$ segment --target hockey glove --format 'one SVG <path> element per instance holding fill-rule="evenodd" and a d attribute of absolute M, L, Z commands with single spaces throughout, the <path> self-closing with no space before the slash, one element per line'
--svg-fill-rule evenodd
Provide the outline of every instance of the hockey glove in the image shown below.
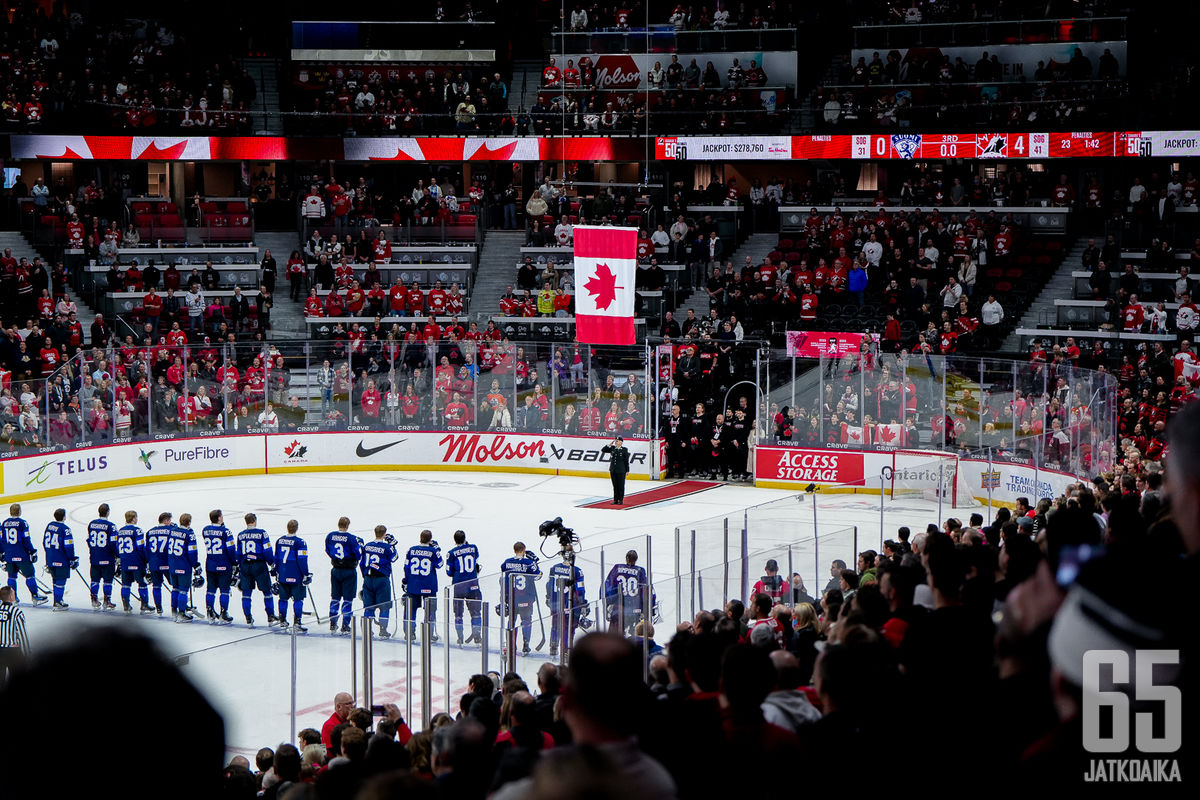
<path fill-rule="evenodd" d="M 123 568 L 122 563 L 120 558 L 118 558 L 115 563 L 115 572 L 119 575 L 123 573 Z"/>
<path fill-rule="evenodd" d="M 70 563 L 70 567 L 73 571 L 78 568 L 80 562 L 79 558 L 72 558 L 69 563 Z"/>
<path fill-rule="evenodd" d="M 277 578 L 277 571 L 276 567 L 272 565 L 269 569 L 269 575 L 273 578 Z"/>
<path fill-rule="evenodd" d="M 240 568 L 238 565 L 234 565 L 232 572 L 231 578 L 231 582 L 235 584 L 239 583 L 240 575 Z"/>
<path fill-rule="evenodd" d="M 204 586 L 205 580 L 199 573 L 193 574 L 192 583 L 192 588 L 200 588 Z"/>
<path fill-rule="evenodd" d="M 152 578 L 152 574 L 151 570 L 147 568 L 143 573 L 144 583 L 149 584 Z"/>
<path fill-rule="evenodd" d="M 307 586 L 311 584 L 313 577 L 311 573 L 307 573 L 303 579 L 303 584 Z"/>
<path fill-rule="evenodd" d="M 35 564 L 37 563 L 38 557 L 36 551 L 31 553 L 30 554 L 30 561 Z"/>
<path fill-rule="evenodd" d="M 402 578 L 400 582 L 400 583 L 402 590 L 407 590 L 407 580 L 406 578 Z"/>
<path fill-rule="evenodd" d="M 384 541 L 391 546 L 395 547 L 396 543 L 396 539 L 392 534 L 388 533 L 389 534 L 385 534 Z"/>
<path fill-rule="evenodd" d="M 278 596 L 280 593 L 280 586 L 278 582 L 274 581 L 271 586 L 271 594 Z"/>

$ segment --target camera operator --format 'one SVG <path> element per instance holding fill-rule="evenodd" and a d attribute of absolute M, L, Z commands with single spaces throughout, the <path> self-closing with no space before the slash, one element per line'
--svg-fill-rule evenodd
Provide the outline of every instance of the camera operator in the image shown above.
<path fill-rule="evenodd" d="M 551 613 L 551 633 L 550 658 L 556 658 L 560 645 L 564 654 L 572 647 L 575 630 L 582 624 L 585 629 L 590 626 L 590 620 L 586 620 L 590 610 L 586 603 L 583 571 L 575 565 L 575 551 L 566 547 L 562 554 L 562 562 L 551 567 L 545 589 L 547 606 Z"/>

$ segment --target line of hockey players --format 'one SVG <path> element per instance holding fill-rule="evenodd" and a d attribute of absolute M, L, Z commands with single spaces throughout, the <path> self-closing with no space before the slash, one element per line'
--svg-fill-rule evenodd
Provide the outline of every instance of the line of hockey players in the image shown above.
<path fill-rule="evenodd" d="M 114 611 L 113 584 L 118 582 L 123 612 L 132 614 L 135 589 L 141 615 L 164 616 L 163 590 L 166 586 L 173 620 L 184 623 L 193 621 L 192 593 L 204 586 L 207 619 L 211 624 L 231 625 L 230 598 L 233 587 L 240 589 L 245 623 L 253 627 L 252 596 L 256 590 L 263 595 L 268 625 L 286 629 L 290 601 L 295 631 L 304 633 L 303 609 L 312 579 L 306 542 L 298 535 L 299 522 L 289 520 L 286 534 L 272 543 L 252 512 L 244 515 L 245 528 L 236 534 L 226 526 L 220 509 L 209 512 L 209 523 L 196 535 L 190 514 L 160 513 L 155 526 L 143 531 L 136 511 L 125 511 L 123 527 L 111 521 L 109 504 L 101 504 L 86 533 L 91 579 L 84 578 L 64 508 L 56 509 L 43 535 L 44 566 L 53 586 L 44 592 L 34 573 L 39 554 L 17 503 L 0 526 L 0 560 L 15 591 L 21 576 L 36 606 L 53 600 L 53 611 L 68 610 L 64 592 L 73 571 L 88 587 L 94 610 Z M 423 530 L 403 558 L 401 586 L 406 636 L 415 637 L 417 610 L 424 607 L 430 628 L 436 620 L 438 571 L 444 568 L 451 585 L 457 644 L 482 643 L 484 601 L 478 576 L 481 570 L 479 551 L 460 529 L 453 534 L 454 545 L 444 557 L 430 530 Z M 363 601 L 360 613 L 378 623 L 380 638 L 390 638 L 389 615 L 394 598 L 393 565 L 400 557 L 396 541 L 384 525 L 377 525 L 369 542 L 350 532 L 350 520 L 343 516 L 325 539 L 325 552 L 331 562 L 330 633 L 350 634 L 355 599 Z M 583 572 L 575 564 L 573 550 L 549 568 L 544 594 L 551 621 L 551 654 L 571 645 L 576 628 L 591 626 Z M 520 625 L 523 653 L 529 653 L 534 613 L 540 602 L 535 582 L 543 576 L 537 555 L 518 541 L 500 569 L 501 602 L 495 609 L 511 629 Z M 622 564 L 614 565 L 605 580 L 604 595 L 611 629 L 630 632 L 642 618 L 648 579 L 632 549 Z M 464 611 L 470 622 L 470 634 L 464 639 Z M 198 542 L 204 540 L 204 567 Z"/>

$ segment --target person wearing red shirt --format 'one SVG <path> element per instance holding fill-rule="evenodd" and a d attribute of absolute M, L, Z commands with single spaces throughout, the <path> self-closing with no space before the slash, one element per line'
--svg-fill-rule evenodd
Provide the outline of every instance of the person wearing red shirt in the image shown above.
<path fill-rule="evenodd" d="M 1013 244 L 1013 236 L 1008 230 L 1008 226 L 1002 226 L 1000 231 L 993 239 L 994 256 L 1006 266 Z"/>
<path fill-rule="evenodd" d="M 41 371 L 43 377 L 47 377 L 58 367 L 61 361 L 61 353 L 48 342 L 40 349 L 39 356 L 41 363 Z"/>
<path fill-rule="evenodd" d="M 439 279 L 429 293 L 429 302 L 431 314 L 436 315 L 442 315 L 446 313 L 446 302 L 447 294 Z"/>
<path fill-rule="evenodd" d="M 939 335 L 938 345 L 942 354 L 952 354 L 956 352 L 957 344 L 958 334 L 953 331 L 949 322 L 943 324 L 943 330 Z"/>
<path fill-rule="evenodd" d="M 567 65 L 563 72 L 563 79 L 565 88 L 578 88 L 580 84 L 580 72 L 575 66 L 573 60 L 568 60 Z"/>
<path fill-rule="evenodd" d="M 449 426 L 462 426 L 468 424 L 468 410 L 466 404 L 463 403 L 461 394 L 456 390 L 453 394 L 453 399 L 446 405 L 443 416 L 445 423 Z"/>
<path fill-rule="evenodd" d="M 168 332 L 167 337 L 168 344 L 176 348 L 181 347 L 187 344 L 187 334 L 181 330 L 178 322 L 172 323 L 172 330 Z"/>
<path fill-rule="evenodd" d="M 361 407 L 365 416 L 372 420 L 378 420 L 381 406 L 381 396 L 373 380 L 367 382 L 368 383 L 360 398 Z"/>
<path fill-rule="evenodd" d="M 1073 186 L 1069 183 L 1067 175 L 1061 174 L 1058 182 L 1052 191 L 1052 197 L 1053 205 L 1059 207 L 1069 207 L 1074 204 L 1075 196 L 1075 191 Z"/>
<path fill-rule="evenodd" d="M 50 297 L 48 289 L 44 289 L 41 297 L 36 300 L 36 306 L 39 316 L 43 320 L 48 320 L 53 317 L 55 304 L 53 298 Z"/>
<path fill-rule="evenodd" d="M 285 269 L 286 273 L 291 285 L 290 294 L 290 300 L 299 301 L 302 295 L 304 279 L 307 271 L 303 260 L 298 251 L 293 250 Z M 173 266 L 164 274 L 164 285 L 166 283 Z M 176 272 L 175 282 L 178 289 L 178 276 Z"/>
<path fill-rule="evenodd" d="M 800 318 L 803 323 L 812 323 L 816 321 L 819 300 L 811 285 L 806 285 L 803 293 L 800 298 Z"/>
<path fill-rule="evenodd" d="M 453 284 L 445 299 L 445 313 L 455 316 L 462 314 L 464 309 L 464 299 L 457 284 Z"/>
<path fill-rule="evenodd" d="M 324 308 L 320 298 L 317 293 L 317 289 L 313 288 L 305 302 L 305 315 L 309 317 L 321 317 L 325 316 Z"/>
<path fill-rule="evenodd" d="M 143 284 L 141 271 L 135 261 L 129 268 L 125 274 L 125 287 L 126 291 L 141 291 Z"/>
<path fill-rule="evenodd" d="M 344 259 L 335 266 L 335 283 L 338 288 L 348 288 L 355 279 L 354 267 Z"/>
<path fill-rule="evenodd" d="M 66 230 L 67 232 L 68 246 L 73 249 L 78 249 L 83 247 L 85 232 L 85 227 L 79 220 L 77 215 L 72 215 L 71 221 L 67 223 Z"/>
<path fill-rule="evenodd" d="M 1123 327 L 1126 332 L 1140 332 L 1145 320 L 1145 314 L 1144 307 L 1138 302 L 1138 298 L 1136 294 L 1132 294 L 1129 299 L 1129 304 L 1122 310 Z"/>
<path fill-rule="evenodd" d="M 339 317 L 345 315 L 345 306 L 344 301 L 338 289 L 334 289 L 327 295 L 325 303 L 325 315 L 331 317 Z"/>
<path fill-rule="evenodd" d="M 843 266 L 835 261 L 835 266 L 830 272 L 827 281 L 827 288 L 834 292 L 835 296 L 839 296 L 846 290 L 848 278 L 848 267 Z"/>
<path fill-rule="evenodd" d="M 536 297 L 530 291 L 526 290 L 525 295 L 522 301 L 521 312 L 521 316 L 526 318 L 537 317 L 537 312 Z"/>
<path fill-rule="evenodd" d="M 903 336 L 900 324 L 896 318 L 894 313 L 890 312 L 887 315 L 887 320 L 882 339 L 884 345 L 884 349 L 890 352 L 899 352 Z"/>
<path fill-rule="evenodd" d="M 453 338 L 457 340 L 463 339 L 465 332 L 461 324 L 458 320 L 456 316 L 452 316 L 449 322 L 442 327 L 442 336 L 448 339 Z"/>
<path fill-rule="evenodd" d="M 831 271 L 824 258 L 818 260 L 817 266 L 813 271 L 813 288 L 820 292 L 826 285 L 829 275 Z"/>
<path fill-rule="evenodd" d="M 407 309 L 410 315 L 415 317 L 423 315 L 424 309 L 424 295 L 415 280 L 407 293 Z"/>
<path fill-rule="evenodd" d="M 381 231 L 374 245 L 374 260 L 377 265 L 386 264 L 390 262 L 392 253 L 392 246 L 385 233 Z"/>
<path fill-rule="evenodd" d="M 383 316 L 388 297 L 387 293 L 382 289 L 379 283 L 375 283 L 366 293 L 368 315 L 373 316 Z"/>
<path fill-rule="evenodd" d="M 579 431 L 586 433 L 591 433 L 600 430 L 602 416 L 600 410 L 594 406 L 590 396 L 586 402 L 585 408 L 579 413 Z"/>
<path fill-rule="evenodd" d="M 502 314 L 506 316 L 519 316 L 522 311 L 522 301 L 519 296 L 514 293 L 512 286 L 509 286 L 507 292 L 500 298 L 499 305 Z"/>
<path fill-rule="evenodd" d="M 354 280 L 347 292 L 346 299 L 346 308 L 351 316 L 360 316 L 366 302 L 366 295 L 362 290 L 358 282 Z"/>
<path fill-rule="evenodd" d="M 172 364 L 168 369 L 166 375 L 168 383 L 177 388 L 181 387 L 183 383 L 185 375 L 185 371 L 182 356 L 176 356 Z"/>
<path fill-rule="evenodd" d="M 388 299 L 391 316 L 405 316 L 407 312 L 407 302 L 408 292 L 398 277 L 395 283 L 388 290 Z"/>
<path fill-rule="evenodd" d="M 543 86 L 549 88 L 558 88 L 561 78 L 561 72 L 556 65 L 556 60 L 551 58 L 548 66 L 543 69 Z"/>
<path fill-rule="evenodd" d="M 435 341 L 439 340 L 442 335 L 442 330 L 431 314 L 422 329 L 422 335 L 427 341 L 431 338 Z"/>
<path fill-rule="evenodd" d="M 143 309 L 148 323 L 152 325 L 153 332 L 157 334 L 159 322 L 159 318 L 162 312 L 163 304 L 161 297 L 152 289 L 143 299 Z"/>
<path fill-rule="evenodd" d="M 572 300 L 572 296 L 567 294 L 565 290 L 561 288 L 557 290 L 554 299 L 554 308 L 556 316 L 569 316 Z"/>

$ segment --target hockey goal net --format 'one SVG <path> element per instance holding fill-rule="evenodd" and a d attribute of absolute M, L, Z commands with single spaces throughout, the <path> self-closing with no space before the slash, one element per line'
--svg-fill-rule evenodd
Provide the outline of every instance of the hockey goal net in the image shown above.
<path fill-rule="evenodd" d="M 953 454 L 941 454 L 924 451 L 900 451 L 895 452 L 892 466 L 883 468 L 883 489 L 888 499 L 922 498 L 934 502 L 940 501 L 952 508 L 963 508 L 976 507 L 980 505 L 971 491 L 960 466 L 959 458 Z"/>

